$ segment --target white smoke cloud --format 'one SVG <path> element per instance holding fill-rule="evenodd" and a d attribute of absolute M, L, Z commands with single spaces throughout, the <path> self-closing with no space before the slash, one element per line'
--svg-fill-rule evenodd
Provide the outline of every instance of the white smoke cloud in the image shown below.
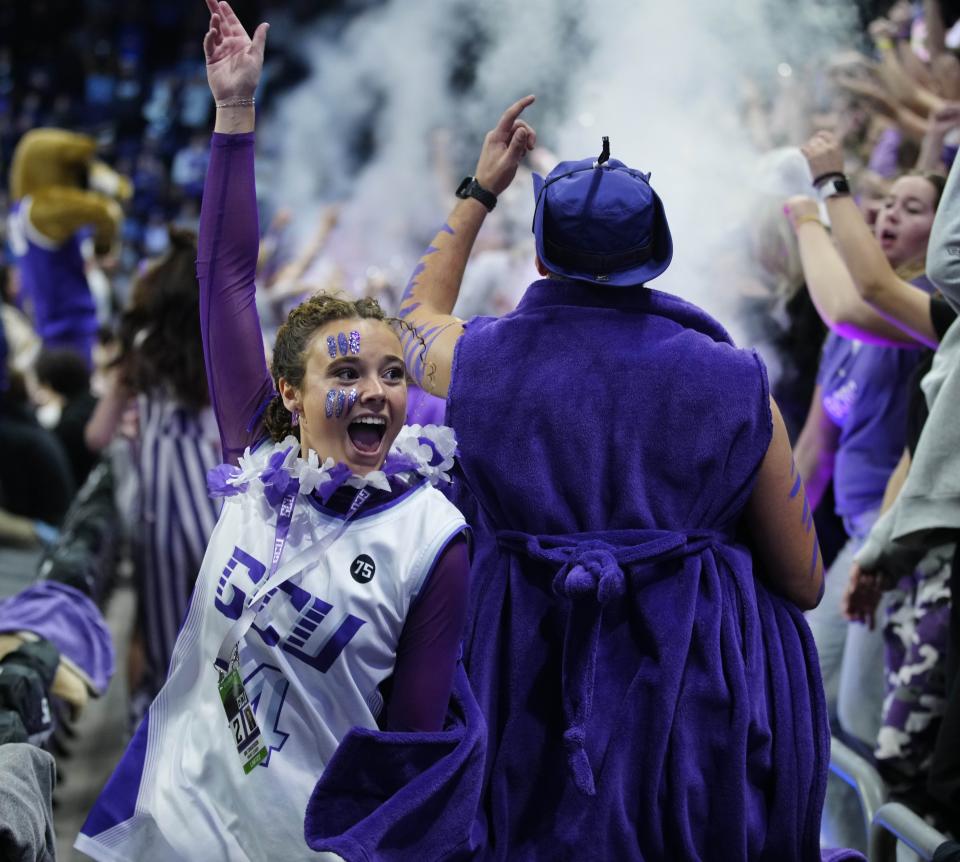
<path fill-rule="evenodd" d="M 266 195 L 276 203 L 292 207 L 306 226 L 321 200 L 342 199 L 346 202 L 330 253 L 354 281 L 371 266 L 385 267 L 402 281 L 453 202 L 451 185 L 472 168 L 484 133 L 509 103 L 530 91 L 539 97 L 527 118 L 537 126 L 541 142 L 561 158 L 581 158 L 599 153 L 601 135 L 610 135 L 613 157 L 653 174 L 652 183 L 664 202 L 674 238 L 674 263 L 653 285 L 701 303 L 735 331 L 736 286 L 728 268 L 742 234 L 731 229 L 746 218 L 758 184 L 758 158 L 737 106 L 742 78 L 760 73 L 771 81 L 806 61 L 853 37 L 853 4 L 840 2 L 791 3 L 786 0 L 676 0 L 670 4 L 648 0 L 546 0 L 466 2 L 462 0 L 387 0 L 333 26 L 329 21 L 300 38 L 314 75 L 279 107 L 264 134 L 280 157 Z M 532 204 L 529 176 L 518 176 L 519 187 L 498 210 L 514 210 L 505 221 L 529 229 Z M 438 126 L 450 128 L 449 175 L 440 179 L 433 167 L 431 141 Z M 356 148 L 372 148 L 372 159 L 360 168 Z"/>

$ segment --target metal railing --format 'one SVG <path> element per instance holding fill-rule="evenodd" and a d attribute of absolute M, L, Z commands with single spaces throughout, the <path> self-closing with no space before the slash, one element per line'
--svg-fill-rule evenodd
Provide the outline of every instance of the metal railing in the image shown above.
<path fill-rule="evenodd" d="M 895 862 L 897 841 L 910 848 L 925 862 L 932 860 L 936 850 L 947 838 L 923 820 L 919 815 L 900 803 L 887 802 L 887 788 L 873 764 L 836 738 L 831 738 L 831 753 L 830 770 L 854 790 L 860 803 L 867 840 L 867 856 L 870 862 Z"/>
<path fill-rule="evenodd" d="M 836 738 L 831 737 L 831 748 L 830 770 L 849 785 L 856 793 L 861 807 L 864 829 L 864 834 L 867 838 L 868 858 L 872 861 L 881 858 L 875 854 L 874 841 L 881 840 L 881 836 L 875 834 L 873 830 L 874 818 L 886 801 L 887 789 L 880 775 L 872 764 Z"/>
<path fill-rule="evenodd" d="M 914 812 L 900 803 L 889 802 L 881 806 L 874 815 L 869 840 L 871 862 L 884 862 L 896 859 L 896 846 L 898 841 L 909 847 L 923 860 L 932 860 L 937 848 L 947 840 L 945 836 L 932 827 Z"/>

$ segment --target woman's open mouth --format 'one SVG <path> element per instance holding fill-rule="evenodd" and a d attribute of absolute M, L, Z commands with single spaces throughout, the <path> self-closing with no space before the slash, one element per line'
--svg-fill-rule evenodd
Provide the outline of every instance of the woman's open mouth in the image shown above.
<path fill-rule="evenodd" d="M 379 450 L 386 431 L 387 421 L 385 417 L 368 415 L 356 418 L 348 424 L 347 432 L 353 446 L 359 453 L 369 455 L 376 454 Z"/>

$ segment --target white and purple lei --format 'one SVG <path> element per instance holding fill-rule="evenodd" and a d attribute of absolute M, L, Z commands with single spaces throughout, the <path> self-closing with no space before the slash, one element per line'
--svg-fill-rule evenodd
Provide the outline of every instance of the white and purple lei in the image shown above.
<path fill-rule="evenodd" d="M 276 507 L 295 484 L 299 482 L 298 495 L 314 495 L 324 504 L 340 487 L 369 488 L 391 491 L 391 477 L 408 484 L 420 477 L 426 478 L 432 485 L 451 481 L 448 471 L 453 467 L 457 446 L 452 428 L 435 425 L 411 425 L 402 427 L 387 456 L 381 469 L 362 475 L 353 474 L 347 466 L 328 458 L 321 462 L 317 453 L 311 450 L 306 459 L 299 457 L 300 444 L 292 435 L 273 445 L 262 445 L 255 451 L 247 448 L 238 465 L 221 464 L 207 473 L 207 483 L 210 496 L 215 498 L 228 497 L 260 490 L 271 507 Z"/>

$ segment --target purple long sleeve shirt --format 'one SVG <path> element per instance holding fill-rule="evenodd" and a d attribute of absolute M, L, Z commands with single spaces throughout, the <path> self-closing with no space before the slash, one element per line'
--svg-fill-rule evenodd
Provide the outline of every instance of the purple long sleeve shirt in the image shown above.
<path fill-rule="evenodd" d="M 200 288 L 200 312 L 204 355 L 211 400 L 219 428 L 225 461 L 235 464 L 246 447 L 263 438 L 262 407 L 276 393 L 264 354 L 260 323 L 255 304 L 255 277 L 259 240 L 254 173 L 254 133 L 230 135 L 214 133 L 201 210 L 197 271 Z M 390 730 L 439 730 L 443 725 L 464 625 L 469 577 L 469 558 L 466 538 L 461 533 L 441 554 L 409 613 L 399 641 L 385 726 Z"/>

